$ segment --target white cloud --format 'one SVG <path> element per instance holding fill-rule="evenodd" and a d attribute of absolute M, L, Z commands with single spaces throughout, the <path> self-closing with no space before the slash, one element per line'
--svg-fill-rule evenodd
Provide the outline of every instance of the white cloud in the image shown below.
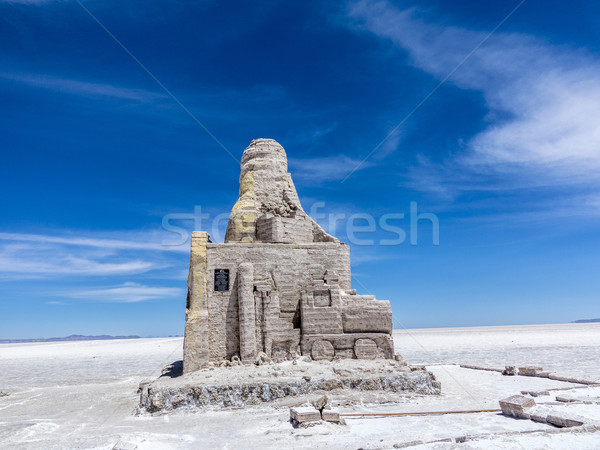
<path fill-rule="evenodd" d="M 498 31 L 452 75 L 448 82 L 464 89 L 481 91 L 489 111 L 486 128 L 465 142 L 451 161 L 444 162 L 452 170 L 431 166 L 417 167 L 416 177 L 437 178 L 433 190 L 444 190 L 449 177 L 463 169 L 473 173 L 512 174 L 519 175 L 521 184 L 540 185 L 596 181 L 600 162 L 600 60 L 584 51 L 553 46 L 534 37 L 515 33 L 505 33 Z M 351 5 L 348 13 L 354 28 L 368 31 L 391 41 L 409 53 L 413 65 L 441 80 L 457 66 L 486 36 L 487 32 L 471 31 L 457 27 L 436 25 L 423 20 L 416 9 L 400 10 L 386 2 L 360 1 Z M 425 185 L 422 181 L 416 180 L 417 184 Z"/>
<path fill-rule="evenodd" d="M 183 245 L 165 245 L 156 233 L 128 232 L 120 232 L 121 239 L 114 239 L 102 237 L 80 235 L 48 235 L 0 232 L 0 240 L 15 242 L 26 242 L 60 244 L 71 246 L 93 247 L 105 249 L 120 250 L 173 251 L 186 252 L 190 249 Z M 122 239 L 123 235 L 128 239 Z"/>
<path fill-rule="evenodd" d="M 54 256 L 44 253 L 37 255 L 30 251 L 27 255 L 22 254 L 18 256 L 10 255 L 0 252 L 0 274 L 6 275 L 11 274 L 17 274 L 24 278 L 54 275 L 73 275 L 77 276 L 86 275 L 102 276 L 141 273 L 160 268 L 161 266 L 151 261 L 133 260 L 118 262 L 100 261 L 67 254 Z"/>
<path fill-rule="evenodd" d="M 29 86 L 56 91 L 69 94 L 85 96 L 97 96 L 140 101 L 150 101 L 163 98 L 167 98 L 162 94 L 156 93 L 147 90 L 127 88 L 108 84 L 88 82 L 65 78 L 44 74 L 30 74 L 20 73 L 0 72 L 0 78 Z"/>
<path fill-rule="evenodd" d="M 176 297 L 183 297 L 185 294 L 184 289 L 164 287 L 149 286 L 131 282 L 127 282 L 119 286 L 67 292 L 63 295 L 73 298 L 105 302 L 114 302 L 129 303 Z"/>
<path fill-rule="evenodd" d="M 0 279 L 22 279 L 31 278 L 83 276 L 111 276 L 139 274 L 161 269 L 161 278 L 173 277 L 172 271 L 166 270 L 190 250 L 187 245 L 175 246 L 162 245 L 159 234 L 147 232 L 113 232 L 108 234 L 118 238 L 106 238 L 107 233 L 102 232 L 81 234 L 69 232 L 54 235 L 1 232 L 0 237 Z"/>

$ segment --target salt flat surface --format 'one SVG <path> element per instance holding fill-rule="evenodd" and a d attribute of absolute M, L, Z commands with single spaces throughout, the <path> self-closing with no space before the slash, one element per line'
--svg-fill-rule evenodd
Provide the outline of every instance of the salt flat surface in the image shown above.
<path fill-rule="evenodd" d="M 493 412 L 489 413 L 347 419 L 347 426 L 325 424 L 303 429 L 295 429 L 290 426 L 288 409 L 269 406 L 151 416 L 137 416 L 133 414 L 139 399 L 137 388 L 140 381 L 157 378 L 164 366 L 182 357 L 182 338 L 160 338 L 154 339 L 17 344 L 0 344 L 0 390 L 11 394 L 0 398 L 0 448 L 87 448 L 110 449 L 118 442 L 130 443 L 140 449 L 196 448 L 349 448 L 393 448 L 394 444 L 418 440 L 425 442 L 468 435 L 479 436 L 463 444 L 442 443 L 426 444 L 420 447 L 434 448 L 600 448 L 600 433 L 570 433 L 550 434 L 555 428 L 525 420 L 510 419 Z M 397 331 L 394 336 L 398 351 L 411 363 L 437 364 L 430 368 L 442 384 L 442 396 L 408 396 L 399 403 L 379 405 L 338 405 L 343 413 L 442 411 L 498 408 L 498 399 L 527 390 L 540 390 L 576 386 L 571 384 L 542 378 L 502 376 L 498 373 L 460 368 L 452 363 L 476 364 L 502 367 L 507 364 L 522 365 L 540 365 L 561 375 L 598 380 L 598 363 L 600 352 L 600 324 L 557 325 Z M 592 415 L 597 414 L 597 405 L 568 405 L 559 406 Z M 571 389 L 568 395 L 597 395 L 597 387 L 593 390 Z M 524 431 L 534 434 L 517 434 Z"/>
<path fill-rule="evenodd" d="M 485 366 L 502 368 L 507 365 L 523 366 L 530 365 L 537 365 L 557 374 L 600 382 L 600 323 L 572 324 L 455 328 L 394 330 L 395 352 L 402 354 L 410 364 L 476 364 Z"/>

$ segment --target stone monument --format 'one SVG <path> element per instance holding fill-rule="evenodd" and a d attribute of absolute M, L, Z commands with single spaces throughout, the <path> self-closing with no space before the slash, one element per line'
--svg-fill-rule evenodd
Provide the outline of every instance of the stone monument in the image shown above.
<path fill-rule="evenodd" d="M 242 155 L 239 195 L 230 215 L 224 243 L 212 243 L 207 232 L 193 231 L 186 308 L 183 371 L 189 373 L 238 356 L 243 364 L 253 364 L 262 352 L 275 361 L 307 355 L 316 360 L 394 358 L 392 331 L 392 313 L 389 301 L 377 300 L 371 295 L 358 295 L 351 287 L 349 247 L 326 232 L 303 210 L 287 167 L 286 153 L 280 144 L 270 139 L 253 140 Z"/>

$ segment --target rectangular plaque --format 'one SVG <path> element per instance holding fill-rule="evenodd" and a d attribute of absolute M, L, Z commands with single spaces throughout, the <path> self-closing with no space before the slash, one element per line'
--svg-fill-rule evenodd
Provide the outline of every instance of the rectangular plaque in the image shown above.
<path fill-rule="evenodd" d="M 214 291 L 229 291 L 229 269 L 215 269 L 214 274 Z"/>

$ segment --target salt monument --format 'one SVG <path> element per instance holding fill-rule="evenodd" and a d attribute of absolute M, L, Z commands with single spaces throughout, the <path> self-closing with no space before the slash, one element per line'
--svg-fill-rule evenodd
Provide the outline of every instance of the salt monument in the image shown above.
<path fill-rule="evenodd" d="M 189 373 L 234 358 L 240 358 L 243 364 L 252 364 L 262 355 L 277 361 L 308 355 L 314 360 L 394 358 L 392 331 L 392 313 L 389 301 L 378 300 L 372 295 L 359 295 L 351 287 L 351 272 L 348 246 L 323 230 L 303 209 L 288 170 L 286 153 L 282 146 L 273 139 L 256 139 L 242 153 L 239 196 L 231 212 L 224 243 L 212 243 L 207 232 L 194 231 L 192 237 L 186 312 L 183 371 Z"/>

